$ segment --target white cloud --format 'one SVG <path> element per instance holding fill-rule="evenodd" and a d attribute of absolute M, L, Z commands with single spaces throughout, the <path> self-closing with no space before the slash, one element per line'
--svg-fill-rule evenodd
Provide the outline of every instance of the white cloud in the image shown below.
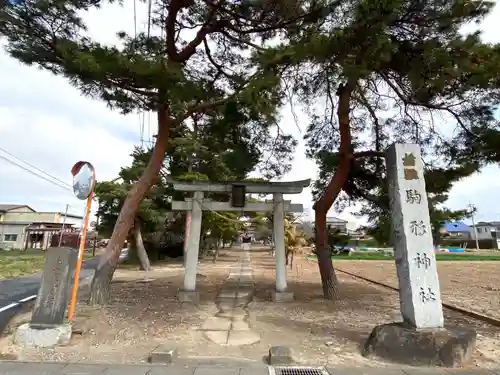
<path fill-rule="evenodd" d="M 136 116 L 122 116 L 107 109 L 104 104 L 83 97 L 63 79 L 35 69 L 21 65 L 1 52 L 0 57 L 0 80 L 3 84 L 0 93 L 0 147 L 23 160 L 70 184 L 71 180 L 70 169 L 77 160 L 86 160 L 94 164 L 97 172 L 98 179 L 106 179 L 115 177 L 121 165 L 127 164 L 134 140 L 139 140 L 139 124 Z M 80 204 L 73 196 L 71 190 L 66 190 L 33 175 L 0 159 L 0 199 L 2 203 L 18 203 L 32 205 L 35 210 L 63 210 L 66 203 L 71 203 L 73 211 L 80 212 Z M 18 161 L 0 151 L 0 155 L 18 162 Z"/>
<path fill-rule="evenodd" d="M 477 210 L 477 221 L 492 221 L 500 220 L 500 211 L 497 207 L 496 202 L 500 201 L 500 181 L 498 178 L 500 171 L 498 165 L 492 165 L 485 168 L 480 172 L 473 175 L 456 183 L 450 192 L 450 198 L 446 205 L 453 209 L 464 209 L 470 203 L 476 206 Z M 492 12 L 483 21 L 480 25 L 472 25 L 465 30 L 470 31 L 480 29 L 482 32 L 482 39 L 488 43 L 500 43 L 500 4 L 497 3 Z"/>
<path fill-rule="evenodd" d="M 90 161 L 95 167 L 98 181 L 115 178 L 121 167 L 128 164 L 133 146 L 140 143 L 140 121 L 137 115 L 124 116 L 110 110 L 103 103 L 85 97 L 65 79 L 33 67 L 28 67 L 9 57 L 2 49 L 0 56 L 0 80 L 2 84 L 0 91 L 0 147 L 12 154 L 71 185 L 70 169 L 75 162 L 82 160 Z M 83 211 L 83 203 L 75 198 L 70 188 L 61 187 L 59 182 L 50 183 L 0 158 L 0 203 L 14 203 L 27 204 L 40 211 L 63 211 L 66 204 L 70 204 L 70 212 L 80 215 Z M 116 42 L 116 32 L 123 30 L 134 32 L 133 7 L 130 2 L 124 7 L 106 4 L 99 10 L 94 10 L 85 18 L 88 22 L 88 34 L 103 43 L 110 44 Z M 144 30 L 147 18 L 144 4 L 138 3 L 137 30 Z M 151 139 L 153 128 L 147 115 L 144 139 Z M 19 161 L 0 151 L 0 155 L 19 163 Z"/>
<path fill-rule="evenodd" d="M 464 209 L 470 203 L 476 206 L 477 210 L 476 221 L 500 221 L 500 209 L 496 202 L 500 202 L 500 168 L 496 165 L 492 165 L 483 169 L 481 172 L 467 178 L 455 184 L 450 193 L 450 199 L 446 205 L 453 209 Z"/>
<path fill-rule="evenodd" d="M 63 78 L 54 76 L 47 72 L 22 65 L 2 51 L 0 57 L 0 147 L 70 184 L 71 183 L 70 168 L 77 160 L 87 160 L 95 164 L 98 180 L 115 178 L 120 167 L 129 163 L 129 155 L 134 145 L 140 142 L 138 115 L 123 116 L 110 110 L 101 102 L 84 97 Z M 49 183 L 5 162 L 0 158 L 0 203 L 20 203 L 32 205 L 34 209 L 63 211 L 66 203 L 72 204 L 70 211 L 77 213 L 82 212 L 82 203 L 74 198 L 72 192 Z M 480 174 L 459 182 L 452 191 L 449 205 L 453 208 L 463 208 L 469 201 L 478 207 L 478 218 L 484 220 L 500 219 L 500 215 L 491 203 L 498 194 L 500 182 L 494 182 L 499 171 L 497 167 L 488 167 Z M 133 2 L 125 2 L 125 8 L 107 4 L 98 10 L 93 10 L 86 18 L 88 22 L 88 35 L 106 44 L 113 44 L 116 40 L 116 32 L 123 29 L 133 34 L 134 26 Z M 284 108 L 282 126 L 300 141 L 291 172 L 283 180 L 299 180 L 316 177 L 317 169 L 313 161 L 307 160 L 304 155 L 305 148 L 302 138 L 307 122 L 305 116 L 298 116 L 299 128 L 295 124 L 289 108 Z M 485 40 L 490 42 L 499 41 L 500 6 L 496 6 L 494 13 L 483 22 Z M 303 194 L 286 198 L 304 204 L 306 216 L 313 216 L 311 190 L 306 188 Z M 137 1 L 137 30 L 146 31 L 147 14 L 145 5 Z M 336 216 L 356 221 L 347 211 Z M 146 138 L 151 137 L 154 125 L 147 131 Z"/>

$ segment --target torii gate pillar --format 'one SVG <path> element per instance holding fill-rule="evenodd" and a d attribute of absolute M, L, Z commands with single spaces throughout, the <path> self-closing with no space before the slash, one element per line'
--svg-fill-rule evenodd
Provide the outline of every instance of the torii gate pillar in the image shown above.
<path fill-rule="evenodd" d="M 287 288 L 286 271 L 286 260 L 285 237 L 284 205 L 283 198 L 283 194 L 279 193 L 275 193 L 273 196 L 274 209 L 273 216 L 273 229 L 275 241 L 276 278 L 276 292 L 281 293 L 285 292 Z"/>
<path fill-rule="evenodd" d="M 231 193 L 233 185 L 245 185 L 247 193 L 273 194 L 273 202 L 247 202 L 242 211 L 249 211 L 260 212 L 273 211 L 273 227 L 275 246 L 276 274 L 276 289 L 271 292 L 272 300 L 278 302 L 293 300 L 293 292 L 288 291 L 287 287 L 286 270 L 285 227 L 285 212 L 303 212 L 302 204 L 294 204 L 283 200 L 283 194 L 298 194 L 310 184 L 310 180 L 291 182 L 253 182 L 247 181 L 229 182 L 217 182 L 195 181 L 190 182 L 170 181 L 173 185 L 174 190 L 189 192 L 194 192 L 194 197 L 183 202 L 179 201 L 172 201 L 172 210 L 191 211 L 191 220 L 187 242 L 186 263 L 183 290 L 179 291 L 179 301 L 184 302 L 196 302 L 199 297 L 196 287 L 196 279 L 202 221 L 202 210 L 221 211 L 241 211 L 242 208 L 232 207 L 231 202 L 220 202 L 204 199 L 204 192 Z"/>
<path fill-rule="evenodd" d="M 200 241 L 202 221 L 202 204 L 204 193 L 199 191 L 194 193 L 194 197 L 192 203 L 191 216 L 191 220 L 187 242 L 186 262 L 184 282 L 184 291 L 189 292 L 195 292 L 196 288 L 197 262 L 198 263 Z"/>

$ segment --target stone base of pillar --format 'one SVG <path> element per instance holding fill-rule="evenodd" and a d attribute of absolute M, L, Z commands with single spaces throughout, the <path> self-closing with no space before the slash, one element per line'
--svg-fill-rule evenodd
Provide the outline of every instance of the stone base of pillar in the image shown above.
<path fill-rule="evenodd" d="M 476 332 L 470 329 L 459 327 L 436 329 L 417 329 L 405 323 L 392 323 L 375 326 L 365 345 L 362 355 L 366 357 L 376 357 L 400 364 L 415 366 L 422 366 L 463 367 L 470 361 L 476 347 Z"/>
<path fill-rule="evenodd" d="M 199 292 L 197 291 L 191 291 L 179 290 L 179 291 L 177 295 L 179 302 L 198 303 L 199 301 Z"/>
<path fill-rule="evenodd" d="M 273 302 L 289 302 L 294 300 L 294 296 L 293 292 L 279 292 L 274 290 L 269 294 L 271 294 L 271 298 Z"/>
<path fill-rule="evenodd" d="M 28 347 L 36 347 L 49 348 L 61 345 L 67 345 L 71 339 L 72 331 L 72 327 L 70 324 L 52 325 L 42 329 L 32 327 L 28 322 L 18 327 L 14 337 L 14 343 L 21 346 Z"/>

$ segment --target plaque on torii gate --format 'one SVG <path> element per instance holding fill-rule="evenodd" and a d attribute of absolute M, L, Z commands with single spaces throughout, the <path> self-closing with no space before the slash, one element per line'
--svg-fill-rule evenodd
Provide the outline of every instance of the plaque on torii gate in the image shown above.
<path fill-rule="evenodd" d="M 175 191 L 193 192 L 193 198 L 188 198 L 184 201 L 172 201 L 172 210 L 190 212 L 190 224 L 187 235 L 186 264 L 183 289 L 179 293 L 179 300 L 184 301 L 197 301 L 199 296 L 196 290 L 196 277 L 200 240 L 203 210 L 215 211 L 260 212 L 273 212 L 273 227 L 275 246 L 276 274 L 276 290 L 272 292 L 273 300 L 278 301 L 293 299 L 293 294 L 287 291 L 286 268 L 285 231 L 285 212 L 303 212 L 303 205 L 283 200 L 283 194 L 299 194 L 310 185 L 310 179 L 298 181 L 286 182 L 242 181 L 209 182 L 205 181 L 169 181 Z M 230 202 L 220 202 L 204 198 L 204 193 L 232 193 L 232 198 Z M 272 194 L 274 199 L 263 202 L 247 202 L 244 197 L 246 193 L 253 194 Z"/>

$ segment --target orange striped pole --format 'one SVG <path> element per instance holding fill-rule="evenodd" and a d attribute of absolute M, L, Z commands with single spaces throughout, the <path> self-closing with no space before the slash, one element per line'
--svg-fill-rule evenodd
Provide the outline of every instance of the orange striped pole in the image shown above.
<path fill-rule="evenodd" d="M 74 278 L 74 282 L 72 291 L 71 300 L 69 307 L 68 316 L 68 320 L 72 320 L 74 314 L 77 296 L 79 281 L 80 272 L 83 259 L 83 254 L 85 249 L 87 229 L 88 229 L 90 213 L 92 204 L 93 192 L 91 192 L 87 199 L 86 206 L 86 210 L 85 214 L 84 223 L 81 236 L 77 263 Z"/>
<path fill-rule="evenodd" d="M 77 198 L 81 200 L 86 200 L 84 221 L 80 238 L 80 242 L 72 292 L 68 315 L 68 320 L 72 320 L 74 314 L 76 303 L 79 280 L 80 273 L 86 241 L 86 237 L 88 228 L 93 195 L 93 190 L 95 183 L 95 170 L 91 163 L 83 161 L 79 161 L 72 167 L 71 172 L 73 179 L 73 190 Z"/>

